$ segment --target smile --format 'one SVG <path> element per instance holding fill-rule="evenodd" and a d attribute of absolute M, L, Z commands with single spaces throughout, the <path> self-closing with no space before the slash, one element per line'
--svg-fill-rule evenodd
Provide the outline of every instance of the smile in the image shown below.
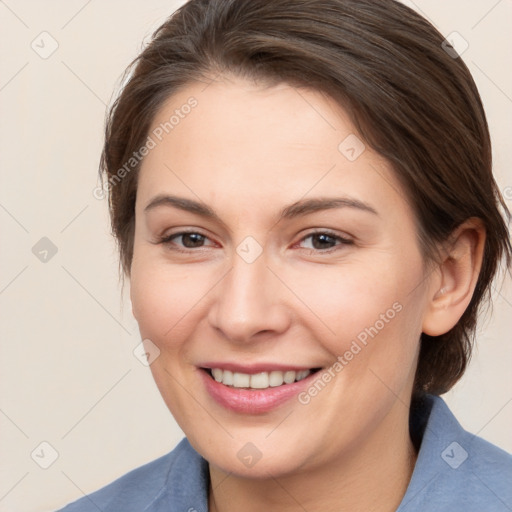
<path fill-rule="evenodd" d="M 278 387 L 284 384 L 291 384 L 300 381 L 304 379 L 316 371 L 316 369 L 295 371 L 294 370 L 282 371 L 277 370 L 266 372 L 267 371 L 251 374 L 238 372 L 217 368 L 213 368 L 209 372 L 216 382 L 235 388 L 258 389 L 266 389 L 270 387 Z"/>
<path fill-rule="evenodd" d="M 213 364 L 209 367 L 201 367 L 199 372 L 205 391 L 219 405 L 232 412 L 246 414 L 260 414 L 269 412 L 290 401 L 306 388 L 316 376 L 320 368 L 305 369 L 301 368 L 292 369 L 284 367 L 278 369 L 273 365 L 265 371 L 263 365 L 242 368 L 238 365 L 232 365 L 227 364 Z M 232 368 L 224 368 L 228 365 Z"/>

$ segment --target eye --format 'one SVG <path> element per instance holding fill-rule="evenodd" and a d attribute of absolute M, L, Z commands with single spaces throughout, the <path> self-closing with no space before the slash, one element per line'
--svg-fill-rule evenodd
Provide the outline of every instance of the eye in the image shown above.
<path fill-rule="evenodd" d="M 353 241 L 330 232 L 326 231 L 316 231 L 307 235 L 300 240 L 299 244 L 309 239 L 311 240 L 310 246 L 305 248 L 313 252 L 329 253 L 337 250 L 337 247 L 347 245 L 352 245 Z"/>
<path fill-rule="evenodd" d="M 201 233 L 194 231 L 183 231 L 159 238 L 155 243 L 160 244 L 167 245 L 170 249 L 185 252 L 195 249 L 205 247 L 205 242 L 210 239 Z M 210 245 L 214 245 L 212 242 Z"/>

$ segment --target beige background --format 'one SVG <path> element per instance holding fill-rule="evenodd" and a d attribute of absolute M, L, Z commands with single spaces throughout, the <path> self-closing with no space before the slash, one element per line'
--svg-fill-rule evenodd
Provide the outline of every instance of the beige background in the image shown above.
<path fill-rule="evenodd" d="M 1 247 L 0 280 L 1 345 L 0 360 L 0 511 L 49 511 L 102 486 L 131 469 L 170 451 L 182 436 L 161 398 L 148 371 L 131 353 L 140 341 L 128 300 L 122 300 L 117 280 L 117 256 L 109 232 L 106 201 L 93 198 L 105 110 L 122 72 L 154 30 L 182 1 L 70 0 L 66 1 L 0 0 L 0 169 L 1 175 L 0 202 Z M 432 20 L 445 35 L 457 30 L 470 45 L 463 56 L 473 73 L 483 97 L 493 135 L 497 178 L 512 207 L 512 147 L 510 140 L 512 117 L 511 36 L 512 0 L 417 0 L 407 2 Z M 511 336 L 512 288 L 509 281 L 495 296 L 494 316 L 480 328 L 479 347 L 466 377 L 446 398 L 465 428 L 512 452 Z M 31 249 L 45 236 L 57 247 L 57 254 L 48 253 L 46 263 L 39 260 Z M 51 463 L 54 449 L 59 456 L 46 470 L 39 466 Z M 53 44 L 59 47 L 48 57 Z"/>

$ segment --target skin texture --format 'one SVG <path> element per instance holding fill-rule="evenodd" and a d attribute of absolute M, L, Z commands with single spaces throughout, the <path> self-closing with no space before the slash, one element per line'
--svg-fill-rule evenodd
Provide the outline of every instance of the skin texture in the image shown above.
<path fill-rule="evenodd" d="M 435 335 L 450 329 L 459 319 L 470 300 L 479 270 L 485 232 L 476 220 L 461 226 L 439 264 L 427 268 L 420 252 L 413 214 L 388 162 L 367 147 L 355 161 L 350 161 L 337 146 L 356 130 L 342 109 L 319 92 L 281 85 L 267 86 L 224 76 L 207 86 L 195 82 L 171 97 L 155 117 L 150 133 L 193 96 L 198 103 L 144 158 L 138 182 L 134 252 L 130 281 L 132 306 L 143 339 L 149 339 L 161 352 L 150 367 L 163 399 L 192 444 L 210 462 L 210 510 L 308 510 L 393 511 L 399 505 L 411 475 L 416 455 L 408 434 L 409 405 L 422 331 Z M 294 399 L 265 414 L 240 414 L 226 409 L 211 399 L 201 380 L 199 367 L 207 361 L 284 364 L 327 368 L 344 355 L 358 335 L 395 307 L 396 313 L 316 396 L 305 405 Z M 369 204 L 378 214 L 347 207 L 318 211 L 299 218 L 278 220 L 280 209 L 297 201 L 316 197 L 349 197 Z M 202 202 L 218 213 L 219 222 L 166 205 L 143 211 L 149 202 L 162 192 Z M 250 264 L 237 254 L 237 247 L 249 235 L 264 251 Z M 236 453 L 250 441 L 263 455 L 253 467 L 245 467 Z M 207 237 L 193 249 L 193 242 L 178 236 L 166 244 L 155 244 L 161 237 L 189 229 Z M 316 230 L 349 239 L 349 245 L 332 238 L 323 244 L 310 235 Z"/>

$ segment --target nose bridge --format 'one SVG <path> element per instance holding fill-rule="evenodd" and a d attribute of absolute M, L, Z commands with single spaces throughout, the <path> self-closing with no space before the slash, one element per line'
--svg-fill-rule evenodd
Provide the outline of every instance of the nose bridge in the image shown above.
<path fill-rule="evenodd" d="M 277 333 L 287 328 L 288 320 L 285 306 L 280 300 L 281 292 L 278 281 L 267 266 L 268 262 L 265 252 L 261 253 L 254 261 L 244 257 L 243 242 L 233 256 L 231 269 L 222 281 L 210 317 L 211 324 L 221 331 L 230 340 L 239 342 L 250 341 L 253 336 L 261 332 L 272 332 Z"/>

